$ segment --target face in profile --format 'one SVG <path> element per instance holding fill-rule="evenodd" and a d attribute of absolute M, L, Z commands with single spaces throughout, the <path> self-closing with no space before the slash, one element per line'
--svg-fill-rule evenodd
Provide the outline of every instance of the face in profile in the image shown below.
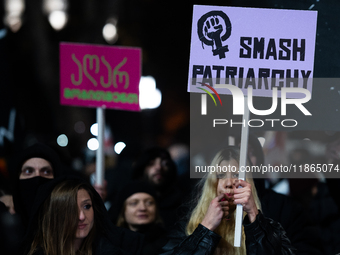
<path fill-rule="evenodd" d="M 233 190 L 235 186 L 235 183 L 239 176 L 239 166 L 236 160 L 234 159 L 228 160 L 230 161 L 224 160 L 220 162 L 221 169 L 225 169 L 229 170 L 225 172 L 222 171 L 218 173 L 217 174 L 218 181 L 217 184 L 217 195 L 224 194 L 226 194 L 226 198 L 229 202 L 229 211 L 232 212 L 236 209 L 236 205 L 233 203 L 234 199 L 234 194 Z"/>
<path fill-rule="evenodd" d="M 77 196 L 78 212 L 79 213 L 78 217 L 78 225 L 76 235 L 76 239 L 82 239 L 86 238 L 93 226 L 94 222 L 94 212 L 91 198 L 88 192 L 84 189 L 80 189 L 78 192 Z"/>
<path fill-rule="evenodd" d="M 151 160 L 145 169 L 145 174 L 147 177 L 149 181 L 156 185 L 160 185 L 164 183 L 167 177 L 167 176 L 169 169 L 168 164 L 167 166 L 167 161 L 166 159 L 162 159 L 159 157 L 158 157 L 153 160 Z"/>
<path fill-rule="evenodd" d="M 156 204 L 154 199 L 150 194 L 139 192 L 141 193 L 136 193 L 127 198 L 126 201 L 125 213 L 124 215 L 126 222 L 131 230 L 134 230 L 134 226 L 138 225 L 142 225 L 149 224 L 155 221 L 156 217 Z"/>
<path fill-rule="evenodd" d="M 51 164 L 46 160 L 42 158 L 31 158 L 27 160 L 26 160 L 22 166 L 21 171 L 19 178 L 20 179 L 27 179 L 39 176 L 50 179 L 54 179 L 54 173 Z"/>

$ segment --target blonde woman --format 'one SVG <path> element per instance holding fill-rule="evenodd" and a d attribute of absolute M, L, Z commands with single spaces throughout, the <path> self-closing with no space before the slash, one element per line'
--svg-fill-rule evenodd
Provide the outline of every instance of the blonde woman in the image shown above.
<path fill-rule="evenodd" d="M 201 190 L 195 202 L 195 206 L 188 221 L 184 223 L 179 223 L 177 229 L 171 232 L 169 236 L 170 240 L 163 248 L 163 255 L 175 254 L 214 255 L 234 255 L 295 254 L 295 251 L 280 224 L 266 217 L 262 214 L 260 204 L 252 178 L 247 177 L 246 181 L 238 180 L 238 168 L 239 152 L 237 148 L 229 147 L 218 152 L 211 164 L 213 166 L 219 165 L 222 169 L 229 169 L 229 171 L 222 171 L 212 174 L 208 173 L 206 178 L 202 179 L 200 184 Z M 234 238 L 236 204 L 243 204 L 244 217 L 242 235 L 242 244 L 240 248 L 233 247 Z"/>

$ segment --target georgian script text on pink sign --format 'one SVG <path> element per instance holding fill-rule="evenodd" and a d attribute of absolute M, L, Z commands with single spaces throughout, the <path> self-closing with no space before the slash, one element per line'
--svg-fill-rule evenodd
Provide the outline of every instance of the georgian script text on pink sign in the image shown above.
<path fill-rule="evenodd" d="M 101 107 L 126 110 L 135 111 L 139 111 L 139 90 L 141 53 L 140 49 L 134 48 L 93 45 L 64 43 L 60 43 L 60 100 L 62 105 L 67 105 L 91 107 Z"/>

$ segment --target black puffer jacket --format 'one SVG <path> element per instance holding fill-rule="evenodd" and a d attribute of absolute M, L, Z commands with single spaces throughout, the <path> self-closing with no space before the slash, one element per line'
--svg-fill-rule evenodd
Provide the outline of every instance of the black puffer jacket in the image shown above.
<path fill-rule="evenodd" d="M 247 255 L 294 255 L 296 250 L 291 244 L 289 239 L 288 239 L 284 230 L 279 223 L 263 216 L 263 215 L 260 211 L 254 222 L 250 223 L 247 216 L 243 223 L 246 239 L 246 243 Z M 200 224 L 190 236 L 185 235 L 185 226 L 184 222 L 179 224 L 179 228 L 171 232 L 169 236 L 170 241 L 164 246 L 162 255 L 212 255 L 220 240 L 222 237 Z"/>

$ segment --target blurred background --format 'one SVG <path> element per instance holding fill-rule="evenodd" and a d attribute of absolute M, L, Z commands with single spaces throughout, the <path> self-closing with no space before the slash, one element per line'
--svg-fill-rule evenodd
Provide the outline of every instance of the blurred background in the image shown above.
<path fill-rule="evenodd" d="M 140 93 L 152 96 L 141 99 L 141 112 L 133 112 L 105 109 L 105 161 L 108 201 L 112 201 L 118 191 L 131 177 L 132 163 L 145 149 L 155 145 L 168 149 L 176 164 L 181 186 L 189 193 L 193 179 L 189 175 L 189 163 L 200 166 L 209 164 L 214 153 L 224 145 L 237 143 L 237 134 L 228 129 L 224 137 L 214 140 L 207 132 L 203 133 L 193 124 L 190 128 L 190 96 L 187 90 L 193 4 L 209 5 L 307 10 L 318 10 L 314 73 L 314 78 L 336 78 L 340 76 L 340 24 L 339 20 L 340 0 L 225 0 L 221 1 L 185 0 L 162 1 L 152 0 L 0 0 L 0 176 L 8 177 L 10 159 L 21 149 L 38 142 L 46 143 L 57 151 L 66 166 L 92 177 L 95 170 L 96 142 L 96 108 L 61 106 L 59 100 L 59 43 L 64 42 L 136 47 L 142 50 L 142 77 L 140 85 Z M 317 119 L 309 122 L 302 122 L 299 129 L 287 131 L 281 129 L 263 130 L 249 130 L 261 144 L 250 152 L 256 156 L 263 149 L 265 163 L 273 165 L 328 163 L 340 164 L 340 83 L 334 86 L 313 88 L 312 101 L 307 107 Z M 328 188 L 331 183 L 322 176 L 311 174 L 303 182 L 268 176 L 263 177 L 263 184 L 277 192 L 297 198 L 309 210 L 313 223 L 321 225 L 322 238 L 329 252 L 324 254 L 335 254 L 340 251 L 339 178 Z M 207 144 L 214 148 L 207 157 L 200 154 Z M 259 98 L 261 106 L 271 105 L 270 100 Z M 201 139 L 190 142 L 194 130 Z M 189 145 L 196 155 L 189 158 Z"/>
<path fill-rule="evenodd" d="M 337 0 L 300 0 L 222 1 L 173 1 L 169 2 L 150 0 L 28 0 L 0 0 L 0 157 L 4 162 L 19 148 L 41 141 L 49 144 L 60 152 L 64 161 L 76 169 L 80 169 L 93 157 L 96 146 L 89 143 L 90 138 L 95 138 L 95 133 L 91 133 L 91 127 L 96 121 L 96 110 L 92 108 L 61 106 L 59 102 L 59 42 L 66 42 L 139 47 L 142 51 L 142 76 L 156 86 L 157 92 L 149 101 L 156 98 L 151 109 L 144 109 L 140 112 L 131 112 L 115 110 L 106 110 L 106 153 L 114 155 L 118 152 L 133 157 L 146 147 L 157 145 L 167 148 L 174 144 L 189 146 L 190 140 L 190 98 L 187 92 L 187 78 L 189 57 L 192 10 L 194 4 L 309 10 L 318 10 L 318 23 L 314 73 L 316 77 L 338 77 L 339 69 L 339 27 L 338 16 L 340 5 Z M 300 131 L 292 132 L 285 136 L 297 140 L 306 138 L 323 142 L 335 132 L 340 122 L 339 118 L 331 118 L 333 125 L 331 130 L 315 130 L 311 133 Z M 113 146 L 119 142 L 116 153 Z"/>

